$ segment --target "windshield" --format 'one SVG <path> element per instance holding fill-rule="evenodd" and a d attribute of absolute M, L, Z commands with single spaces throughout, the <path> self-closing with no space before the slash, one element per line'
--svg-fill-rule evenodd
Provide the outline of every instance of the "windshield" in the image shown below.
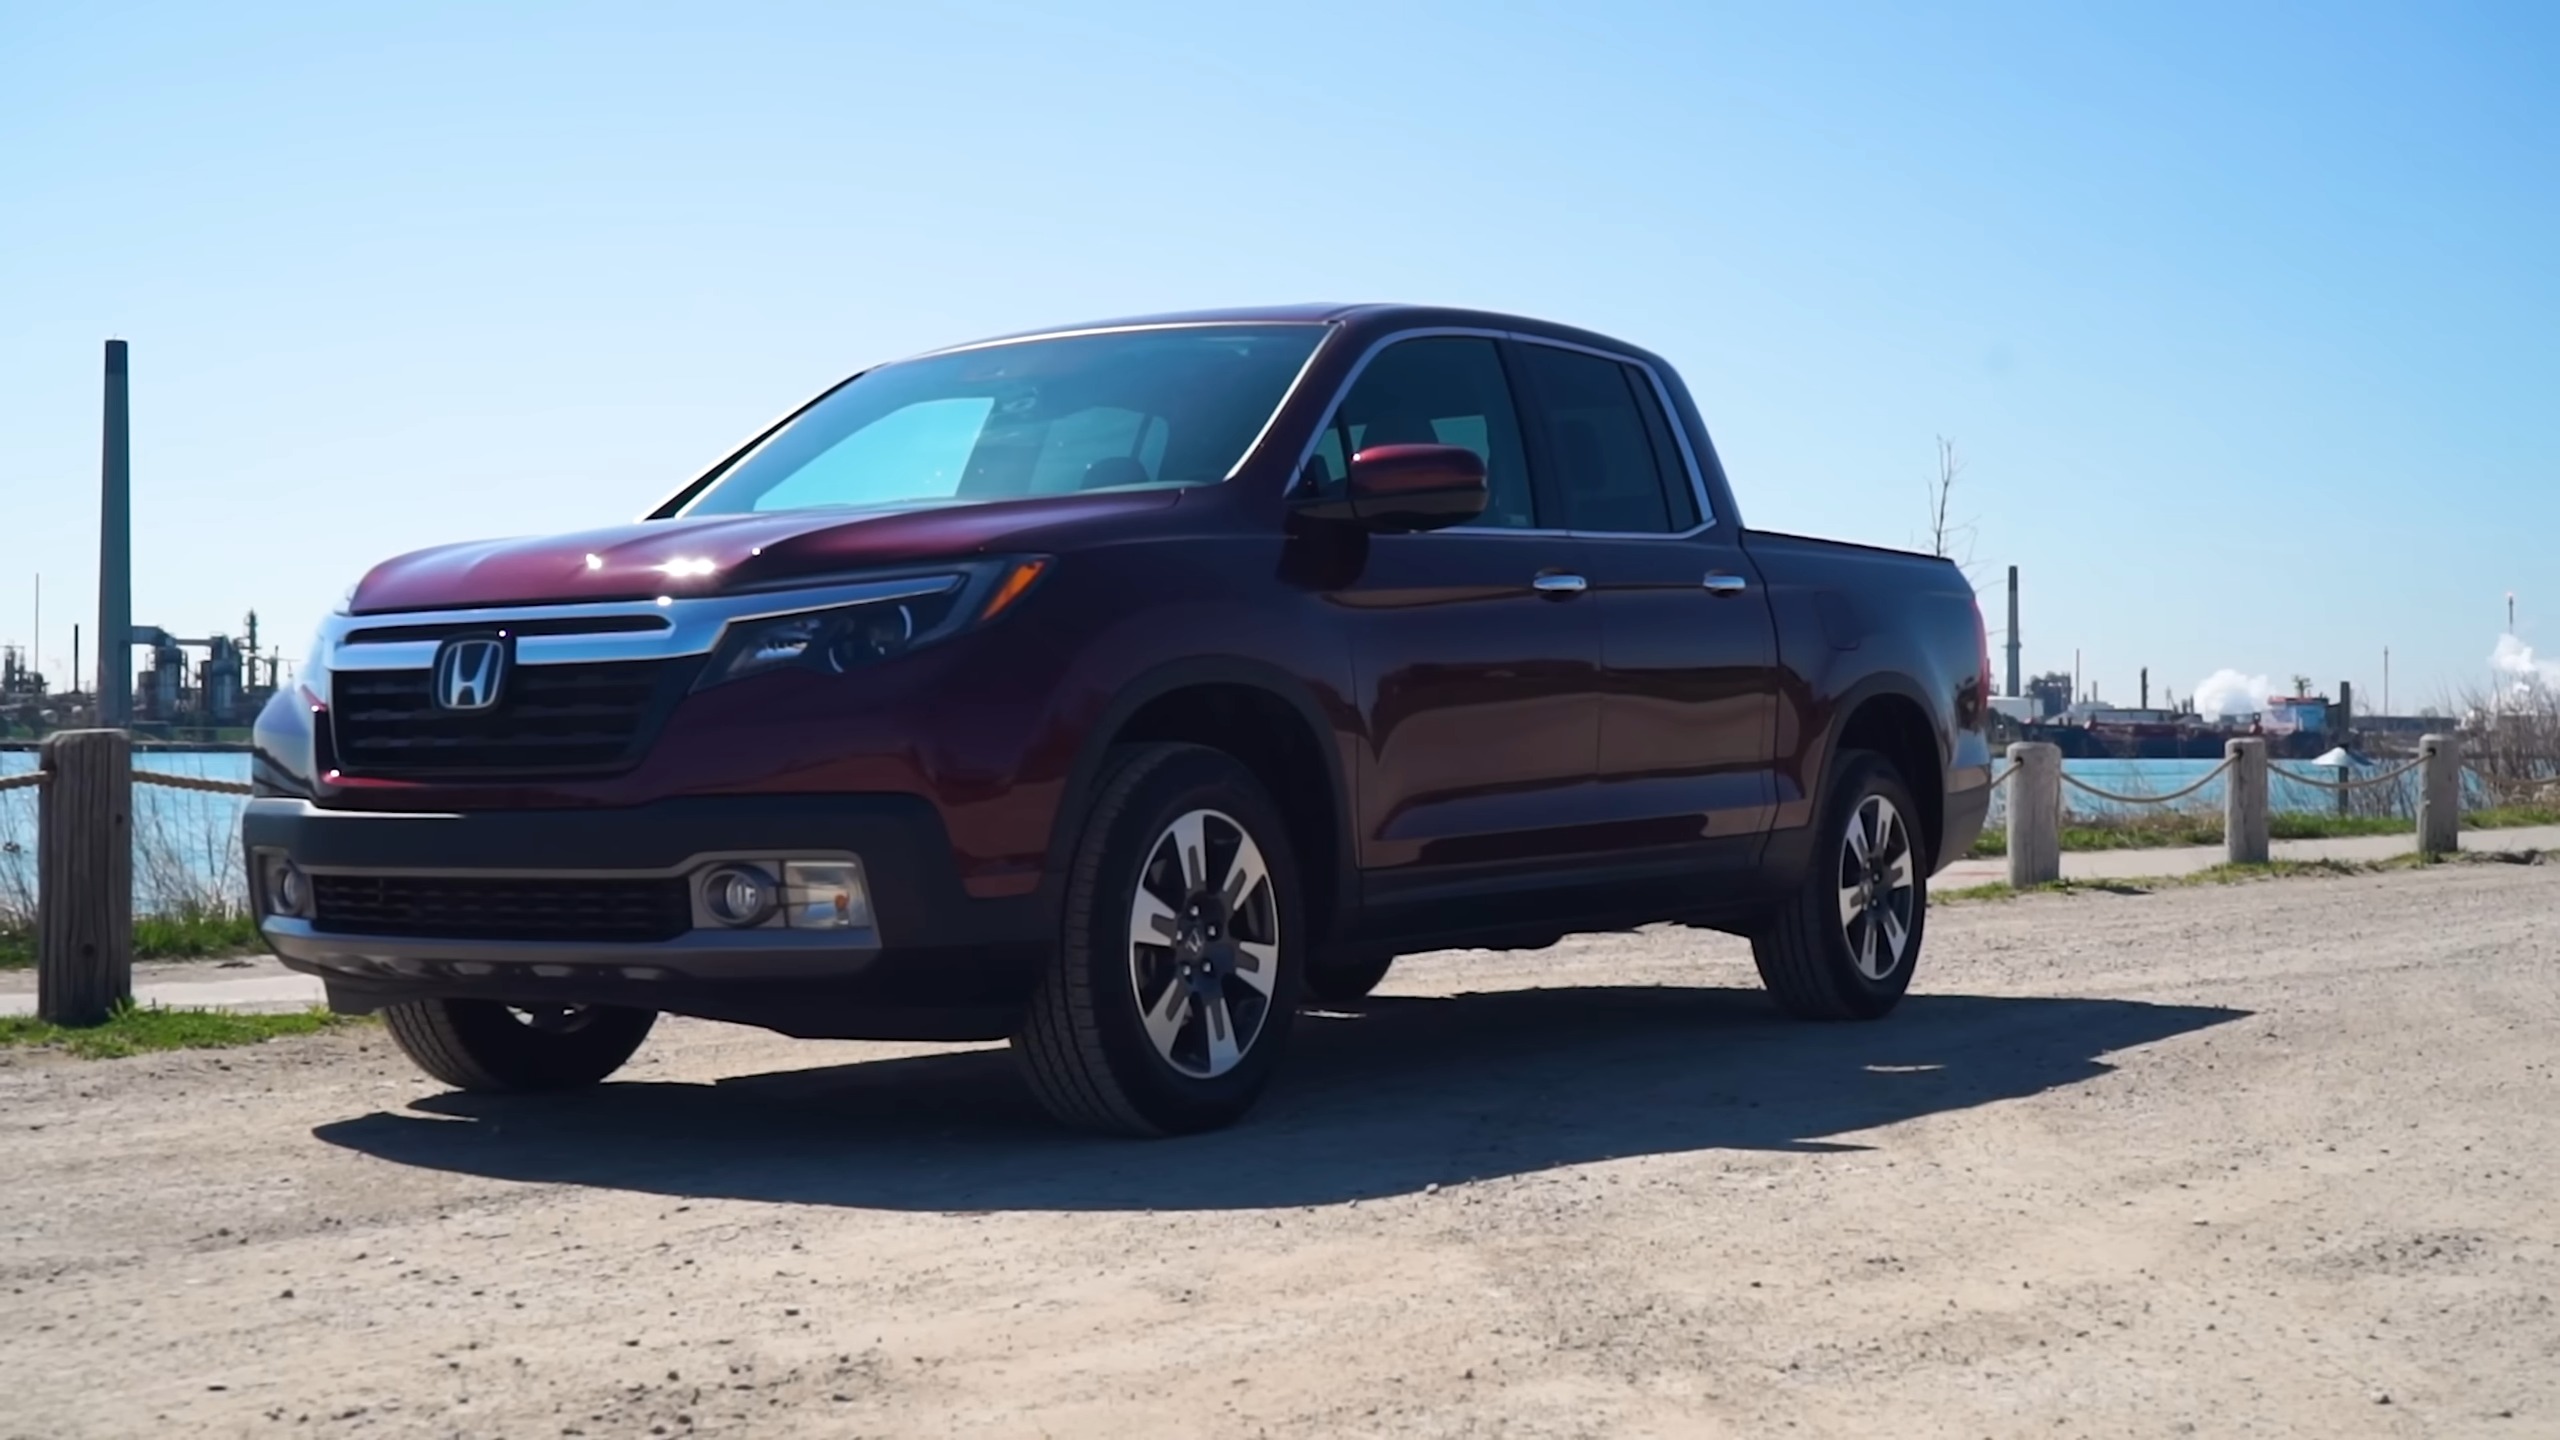
<path fill-rule="evenodd" d="M 1005 343 L 886 365 L 855 377 L 766 438 L 682 510 L 687 515 L 741 514 L 814 507 L 965 503 L 1089 491 L 1206 485 L 1223 481 L 1243 457 L 1326 332 L 1320 324 L 1256 324 L 1157 328 Z"/>

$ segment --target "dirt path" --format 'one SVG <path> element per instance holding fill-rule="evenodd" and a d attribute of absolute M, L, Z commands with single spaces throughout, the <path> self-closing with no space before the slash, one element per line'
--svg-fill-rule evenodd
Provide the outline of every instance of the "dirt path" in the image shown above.
<path fill-rule="evenodd" d="M 1149 1145 L 1093 1142 L 1049 1131 L 993 1051 L 796 1043 L 700 1024 L 668 1025 L 618 1086 L 585 1098 L 503 1103 L 436 1095 L 373 1032 L 124 1062 L 0 1061 L 0 1435 L 843 1436 L 1874 1435 L 2560 1435 L 2560 867 L 2489 867 L 1962 907 L 1937 918 L 1919 997 L 1883 1026 L 1804 1028 L 1771 1015 L 1734 941 L 1667 931 L 1581 941 L 1543 955 L 1447 955 L 1407 962 L 1368 1015 L 1307 1020 L 1286 1081 L 1254 1124 L 1223 1136 Z"/>

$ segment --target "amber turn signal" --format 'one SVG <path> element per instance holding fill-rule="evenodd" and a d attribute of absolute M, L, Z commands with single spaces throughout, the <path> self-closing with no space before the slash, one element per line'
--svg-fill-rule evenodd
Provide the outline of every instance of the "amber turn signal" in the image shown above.
<path fill-rule="evenodd" d="M 1027 592 L 1045 571 L 1049 562 L 1045 559 L 1032 559 L 1017 563 L 996 586 L 980 615 L 980 622 L 992 620 Z"/>

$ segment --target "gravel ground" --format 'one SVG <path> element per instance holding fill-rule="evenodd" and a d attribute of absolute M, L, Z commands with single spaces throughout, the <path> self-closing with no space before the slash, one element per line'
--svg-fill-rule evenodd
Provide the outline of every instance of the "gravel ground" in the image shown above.
<path fill-rule="evenodd" d="M 89 1063 L 19 1052 L 0 1059 L 0 1436 L 1233 1435 L 2560 1435 L 2559 867 L 2476 864 L 2412 872 L 1958 906 L 1936 916 L 1918 994 L 1885 1024 L 1808 1028 L 1770 1012 L 1735 941 L 1671 930 L 1582 939 L 1548 952 L 1409 959 L 1366 1014 L 1308 1017 L 1282 1084 L 1247 1127 L 1198 1140 L 1132 1145 L 1053 1133 L 990 1049 L 794 1042 L 690 1021 L 666 1024 L 620 1083 L 587 1097 L 511 1102 L 437 1094 L 371 1029 L 220 1052 Z"/>

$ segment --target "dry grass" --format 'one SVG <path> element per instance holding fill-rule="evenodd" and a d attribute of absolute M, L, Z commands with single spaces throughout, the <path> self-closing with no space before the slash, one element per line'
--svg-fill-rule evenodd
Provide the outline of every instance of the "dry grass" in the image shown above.
<path fill-rule="evenodd" d="M 249 907 L 235 802 L 152 786 L 137 786 L 134 803 L 134 861 L 135 957 L 145 959 L 222 957 L 255 951 L 260 945 Z M 35 961 L 37 791 L 0 792 L 0 968 L 24 968 Z"/>

